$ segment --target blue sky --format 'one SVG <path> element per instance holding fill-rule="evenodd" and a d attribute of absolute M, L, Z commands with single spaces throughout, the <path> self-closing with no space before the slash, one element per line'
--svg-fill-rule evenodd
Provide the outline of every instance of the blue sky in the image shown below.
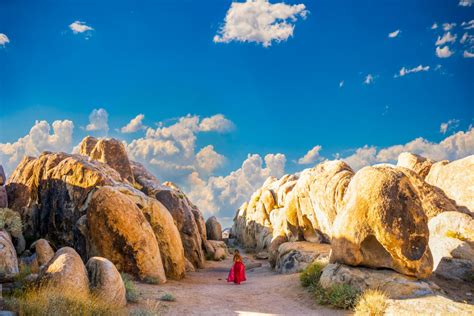
<path fill-rule="evenodd" d="M 199 116 L 197 124 L 207 117 L 213 117 L 222 125 L 206 130 L 186 124 L 194 140 L 191 156 L 165 159 L 159 153 L 134 156 L 160 176 L 165 175 L 184 187 L 208 214 L 215 213 L 222 218 L 231 216 L 245 194 L 254 189 L 263 177 L 301 170 L 322 160 L 349 157 L 355 168 L 383 160 L 372 153 L 395 145 L 439 159 L 453 159 L 473 153 L 471 125 L 474 114 L 474 38 L 474 30 L 468 22 L 474 19 L 474 4 L 467 0 L 425 1 L 286 1 L 282 12 L 293 12 L 285 17 L 293 36 L 284 35 L 281 42 L 272 39 L 273 33 L 267 30 L 254 36 L 225 19 L 229 12 L 249 21 L 263 13 L 260 6 L 252 7 L 255 11 L 232 11 L 231 1 L 143 1 L 138 4 L 125 1 L 7 1 L 0 2 L 0 34 L 0 60 L 0 160 L 5 165 L 13 165 L 18 154 L 30 154 L 47 149 L 70 150 L 86 135 L 118 137 L 130 144 L 136 139 L 147 139 L 145 127 L 129 134 L 119 130 L 140 113 L 145 116 L 140 124 L 156 130 L 160 126 L 172 126 L 188 114 Z M 238 198 L 232 203 L 223 202 L 222 184 L 210 184 L 210 178 L 233 184 L 228 176 L 240 169 L 249 154 L 267 155 L 284 154 L 284 164 L 268 168 L 264 163 L 257 173 L 261 176 L 251 180 L 238 178 L 236 186 L 242 185 L 242 191 L 227 193 Z M 107 111 L 107 129 L 86 130 L 92 110 L 101 108 Z M 38 142 L 24 140 L 37 120 L 48 123 L 37 128 L 42 137 L 51 127 L 50 137 Z M 70 120 L 74 124 L 54 134 L 51 125 L 56 121 Z M 185 146 L 180 136 L 163 134 L 150 136 L 161 143 L 164 137 Z M 200 158 L 216 165 L 203 171 L 193 160 Z M 173 176 L 174 168 L 163 162 L 181 161 L 179 176 Z M 321 146 L 305 160 L 308 164 L 303 165 L 296 162 L 315 146 Z M 75 33 L 71 26 L 77 20 L 90 29 Z M 206 145 L 213 145 L 209 156 L 195 156 Z M 449 57 L 441 58 L 436 54 L 436 47 L 450 50 Z M 189 179 L 192 172 L 196 172 L 201 188 L 191 193 L 197 185 Z M 447 148 L 441 143 L 447 138 L 446 144 L 458 141 L 463 144 Z M 448 31 L 447 42 L 435 45 Z M 271 39 L 266 43 L 258 36 L 264 33 Z M 158 166 L 150 163 L 153 158 L 164 161 Z M 407 145 L 421 136 L 426 141 Z M 201 196 L 206 192 L 220 203 Z M 374 81 L 364 84 L 369 73 Z M 409 71 L 400 77 L 402 67 Z M 251 23 L 247 27 L 265 28 Z M 180 154 L 187 151 L 178 146 Z M 217 35 L 222 42 L 212 40 Z"/>

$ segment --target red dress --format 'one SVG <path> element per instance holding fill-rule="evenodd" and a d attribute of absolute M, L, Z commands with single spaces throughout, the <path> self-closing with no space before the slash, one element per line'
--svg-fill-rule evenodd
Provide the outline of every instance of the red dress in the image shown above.
<path fill-rule="evenodd" d="M 244 281 L 246 281 L 245 266 L 242 261 L 235 261 L 229 273 L 227 280 L 229 282 L 233 282 L 237 284 L 239 284 Z"/>

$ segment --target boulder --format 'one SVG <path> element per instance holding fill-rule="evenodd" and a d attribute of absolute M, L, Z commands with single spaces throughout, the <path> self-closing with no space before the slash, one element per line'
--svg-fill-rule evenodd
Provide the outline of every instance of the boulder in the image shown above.
<path fill-rule="evenodd" d="M 472 280 L 474 272 L 474 261 L 470 260 L 454 258 L 446 257 L 442 257 L 438 264 L 437 263 L 436 270 L 433 272 L 438 276 L 440 276 L 446 279 L 453 280 L 459 282 L 468 282 L 472 283 Z"/>
<path fill-rule="evenodd" d="M 125 307 L 127 303 L 126 296 L 126 290 L 120 274 L 112 262 L 104 258 L 98 257 L 92 257 L 87 261 L 86 267 L 88 274 L 90 289 L 91 293 L 96 297 L 110 304 L 115 307 Z"/>
<path fill-rule="evenodd" d="M 343 263 L 354 266 L 360 265 L 376 268 L 388 268 L 393 269 L 403 274 L 424 278 L 428 277 L 432 271 L 433 265 L 431 253 L 428 246 L 429 233 L 427 224 L 428 220 L 416 191 L 409 179 L 403 172 L 395 168 L 384 166 L 377 167 L 366 167 L 358 171 L 352 179 L 345 193 L 343 207 L 338 213 L 334 222 L 331 243 L 332 247 L 331 262 Z"/>
<path fill-rule="evenodd" d="M 124 144 L 120 140 L 114 139 L 102 139 L 98 140 L 89 136 L 84 139 L 79 146 L 80 146 L 80 154 L 90 157 L 90 159 L 99 161 L 108 165 L 119 173 L 123 180 L 132 184 L 134 183 L 134 179 L 131 167 Z"/>
<path fill-rule="evenodd" d="M 428 174 L 434 161 L 418 155 L 412 153 L 406 152 L 402 152 L 398 157 L 397 166 L 403 167 L 411 170 L 415 172 L 419 175 L 424 179 Z"/>
<path fill-rule="evenodd" d="M 436 162 L 431 168 L 429 173 L 426 178 L 426 182 L 441 189 L 446 193 L 448 197 L 454 200 L 458 206 L 463 207 L 470 212 L 474 212 L 474 190 L 472 189 L 474 185 L 474 154 L 465 158 L 450 162 L 446 161 Z"/>
<path fill-rule="evenodd" d="M 474 219 L 470 215 L 458 212 L 444 212 L 429 220 L 428 225 L 430 231 L 430 235 L 444 236 L 453 235 L 457 235 L 461 238 L 467 240 L 465 241 L 474 242 Z"/>
<path fill-rule="evenodd" d="M 0 208 L 8 208 L 8 198 L 6 188 L 4 186 L 0 186 Z"/>
<path fill-rule="evenodd" d="M 358 291 L 362 292 L 367 289 L 377 289 L 385 292 L 389 298 L 400 299 L 430 295 L 435 294 L 439 289 L 436 285 L 427 281 L 423 281 L 394 272 L 390 270 L 378 270 L 359 267 L 351 267 L 341 264 L 329 264 L 323 270 L 320 280 L 320 284 L 324 289 L 335 285 L 344 284 L 350 285 Z"/>
<path fill-rule="evenodd" d="M 400 300 L 392 299 L 387 300 L 388 305 L 383 315 L 389 316 L 410 315 L 470 315 L 474 314 L 474 307 L 470 304 L 463 303 L 454 301 L 444 295 L 438 294 L 438 295 L 418 297 Z"/>
<path fill-rule="evenodd" d="M 6 180 L 7 179 L 2 165 L 0 165 L 0 186 L 3 186 L 5 184 Z"/>
<path fill-rule="evenodd" d="M 90 255 L 104 257 L 113 262 L 119 270 L 135 275 L 142 279 L 152 279 L 159 283 L 165 282 L 166 278 L 158 244 L 153 230 L 143 213 L 135 203 L 118 189 L 110 186 L 104 186 L 94 192 L 90 202 L 87 214 L 87 227 L 90 246 Z"/>
<path fill-rule="evenodd" d="M 185 268 L 186 272 L 195 272 L 196 270 L 192 263 L 187 259 L 185 257 Z"/>
<path fill-rule="evenodd" d="M 39 239 L 32 244 L 32 247 L 34 247 L 35 251 L 36 260 L 39 267 L 45 265 L 54 257 L 55 253 L 54 251 L 47 240 L 43 239 Z"/>
<path fill-rule="evenodd" d="M 269 258 L 268 258 L 271 268 L 275 268 L 277 261 L 279 253 L 279 248 L 283 243 L 287 243 L 289 239 L 285 236 L 276 236 L 271 242 L 270 246 L 268 248 Z"/>
<path fill-rule="evenodd" d="M 38 277 L 38 282 L 43 286 L 50 286 L 66 291 L 73 290 L 81 294 L 89 294 L 89 282 L 86 269 L 81 259 L 81 258 L 75 250 L 69 247 L 65 247 L 58 250 L 54 256 L 40 273 Z"/>
<path fill-rule="evenodd" d="M 328 258 L 332 246 L 325 244 L 314 243 L 303 241 L 301 242 L 287 242 L 280 245 L 278 251 L 276 262 L 276 271 L 286 274 L 301 272 L 303 270 L 310 264 L 317 259 L 323 260 Z"/>
<path fill-rule="evenodd" d="M 225 242 L 221 241 L 209 240 L 205 243 L 206 247 L 206 254 L 207 252 L 209 258 L 216 261 L 221 260 L 226 258 L 228 254 L 227 246 L 226 246 Z"/>
<path fill-rule="evenodd" d="M 5 230 L 0 230 L 0 274 L 6 276 L 10 276 L 18 274 L 19 270 L 18 264 L 17 255 L 9 234 Z"/>
<path fill-rule="evenodd" d="M 206 222 L 206 226 L 207 238 L 209 240 L 222 240 L 222 229 L 221 224 L 220 224 L 215 216 L 211 216 Z"/>

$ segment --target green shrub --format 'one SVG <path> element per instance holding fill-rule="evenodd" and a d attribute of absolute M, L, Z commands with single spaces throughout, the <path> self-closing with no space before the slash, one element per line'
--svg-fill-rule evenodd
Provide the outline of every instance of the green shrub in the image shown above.
<path fill-rule="evenodd" d="M 173 295 L 169 293 L 167 293 L 163 294 L 160 298 L 160 300 L 164 301 L 168 301 L 172 302 L 176 301 L 176 299 Z"/>
<path fill-rule="evenodd" d="M 158 278 L 156 277 L 146 277 L 142 280 L 146 283 L 149 284 L 155 284 L 155 285 L 160 283 Z"/>
<path fill-rule="evenodd" d="M 7 208 L 0 208 L 0 230 L 5 230 L 10 233 L 13 237 L 18 237 L 22 235 L 22 224 L 21 217 L 19 213 Z"/>
<path fill-rule="evenodd" d="M 318 285 L 322 272 L 322 271 L 325 266 L 323 263 L 319 262 L 314 262 L 308 266 L 301 272 L 300 277 L 300 281 L 302 286 L 305 287 L 314 287 L 314 286 Z"/>
<path fill-rule="evenodd" d="M 350 309 L 354 307 L 359 296 L 359 292 L 351 286 L 347 284 L 340 284 L 334 285 L 326 289 L 322 288 L 318 283 L 314 290 L 316 298 L 317 303 L 323 305 L 330 305 L 337 308 L 344 309 Z"/>
<path fill-rule="evenodd" d="M 139 294 L 133 282 L 133 278 L 128 274 L 122 272 L 121 275 L 126 291 L 126 298 L 128 302 L 134 303 L 138 302 L 139 298 Z"/>

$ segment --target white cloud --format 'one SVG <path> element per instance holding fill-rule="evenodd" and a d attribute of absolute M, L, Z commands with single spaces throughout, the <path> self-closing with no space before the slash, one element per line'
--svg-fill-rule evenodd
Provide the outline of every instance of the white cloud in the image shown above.
<path fill-rule="evenodd" d="M 456 26 L 456 23 L 443 23 L 443 29 L 444 31 L 448 31 L 452 29 Z"/>
<path fill-rule="evenodd" d="M 473 29 L 474 27 L 474 20 L 470 20 L 469 22 L 462 22 L 461 26 L 463 26 L 465 30 Z"/>
<path fill-rule="evenodd" d="M 6 173 L 10 173 L 15 169 L 17 165 L 25 155 L 32 156 L 37 156 L 44 151 L 58 151 L 69 152 L 72 148 L 72 136 L 74 125 L 72 121 L 68 120 L 56 120 L 51 125 L 46 121 L 36 121 L 34 125 L 26 136 L 23 137 L 12 143 L 0 143 L 0 164 L 4 165 Z M 50 134 L 52 126 L 53 134 Z"/>
<path fill-rule="evenodd" d="M 456 119 L 451 119 L 446 122 L 440 124 L 440 133 L 445 134 L 446 134 L 448 130 L 452 130 L 458 127 L 460 121 Z"/>
<path fill-rule="evenodd" d="M 121 128 L 121 132 L 124 133 L 133 133 L 146 128 L 146 127 L 142 122 L 145 116 L 142 114 L 138 114 L 136 117 L 131 120 L 130 121 L 129 123 Z"/>
<path fill-rule="evenodd" d="M 202 173 L 206 174 L 210 174 L 223 165 L 226 160 L 224 156 L 220 154 L 215 151 L 213 145 L 209 145 L 202 148 L 196 155 L 196 166 L 198 170 Z"/>
<path fill-rule="evenodd" d="M 437 161 L 442 160 L 453 160 L 462 158 L 474 154 L 474 130 L 471 126 L 467 132 L 461 131 L 447 137 L 438 143 L 431 142 L 423 138 L 417 138 L 403 145 L 396 145 L 384 148 L 378 150 L 375 146 L 365 146 L 356 150 L 355 153 L 347 157 L 343 158 L 353 169 L 357 170 L 365 166 L 385 162 L 394 163 L 397 159 L 399 154 L 406 151 L 421 155 Z"/>
<path fill-rule="evenodd" d="M 108 114 L 106 110 L 102 108 L 98 108 L 100 109 L 94 109 L 89 116 L 89 123 L 86 127 L 87 132 L 88 131 L 103 131 L 107 133 L 109 129 L 108 122 Z"/>
<path fill-rule="evenodd" d="M 400 33 L 401 31 L 398 29 L 394 31 L 389 33 L 388 36 L 389 38 L 393 38 L 397 37 Z"/>
<path fill-rule="evenodd" d="M 459 6 L 468 7 L 472 6 L 472 5 L 474 1 L 472 0 L 460 0 L 459 2 Z"/>
<path fill-rule="evenodd" d="M 431 29 L 437 29 L 438 28 L 438 24 L 436 22 L 432 24 L 434 25 L 431 26 Z"/>
<path fill-rule="evenodd" d="M 214 37 L 214 42 L 218 42 L 227 43 L 231 41 L 250 42 L 260 43 L 265 47 L 270 46 L 273 41 L 279 42 L 287 40 L 291 36 L 293 36 L 294 28 L 294 24 L 298 17 L 305 18 L 308 13 L 304 4 L 288 5 L 283 2 L 272 4 L 267 0 L 248 0 L 242 3 L 236 2 L 232 2 L 231 6 L 227 12 L 223 26 Z"/>
<path fill-rule="evenodd" d="M 461 44 L 463 44 L 469 39 L 469 35 L 466 31 L 461 38 L 460 41 Z"/>
<path fill-rule="evenodd" d="M 307 152 L 304 156 L 299 159 L 298 160 L 298 164 L 311 164 L 316 162 L 320 157 L 319 151 L 323 148 L 319 145 L 318 145 L 316 146 L 315 146 Z"/>
<path fill-rule="evenodd" d="M 69 27 L 73 32 L 75 34 L 82 33 L 95 30 L 93 28 L 85 24 L 85 22 L 83 22 L 76 20 L 76 21 L 70 24 Z"/>
<path fill-rule="evenodd" d="M 395 78 L 404 76 L 411 73 L 415 73 L 425 71 L 429 71 L 430 67 L 431 66 L 422 66 L 420 63 L 420 65 L 414 68 L 408 69 L 404 67 L 401 68 L 399 72 L 399 74 L 397 74 L 394 76 Z"/>
<path fill-rule="evenodd" d="M 342 80 L 341 82 L 340 80 L 339 87 L 340 88 L 342 88 L 344 85 L 344 80 Z"/>
<path fill-rule="evenodd" d="M 466 58 L 474 58 L 474 53 L 471 53 L 465 50 L 463 54 L 463 57 Z"/>
<path fill-rule="evenodd" d="M 10 41 L 6 34 L 2 33 L 0 33 L 0 45 L 5 46 L 5 44 L 10 43 Z"/>
<path fill-rule="evenodd" d="M 365 79 L 363 83 L 367 85 L 372 84 L 374 81 L 374 76 L 372 74 L 368 74 L 365 78 Z"/>
<path fill-rule="evenodd" d="M 234 126 L 232 122 L 224 117 L 224 115 L 220 114 L 219 114 L 206 118 L 204 118 L 199 125 L 199 130 L 205 132 L 214 131 L 222 133 L 230 131 L 234 128 Z"/>
<path fill-rule="evenodd" d="M 442 58 L 448 58 L 453 55 L 453 53 L 449 48 L 448 46 L 443 46 L 445 47 L 436 47 L 436 53 L 437 57 Z"/>
<path fill-rule="evenodd" d="M 457 35 L 454 35 L 454 36 L 449 32 L 447 32 L 441 37 L 438 36 L 438 38 L 435 44 L 437 46 L 443 45 L 450 42 L 453 43 L 456 41 Z"/>

